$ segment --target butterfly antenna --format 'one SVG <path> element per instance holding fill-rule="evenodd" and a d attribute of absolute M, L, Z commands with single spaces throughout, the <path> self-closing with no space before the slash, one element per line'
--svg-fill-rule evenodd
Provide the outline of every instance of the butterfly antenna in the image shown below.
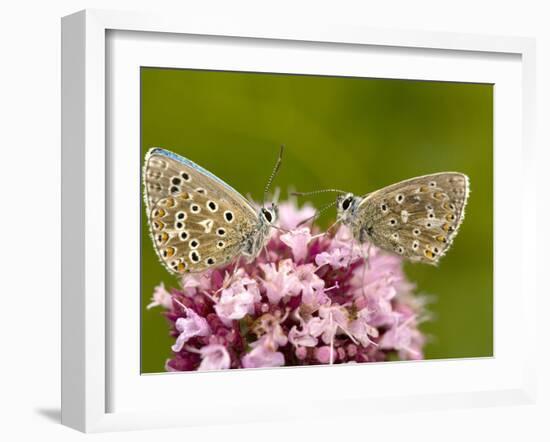
<path fill-rule="evenodd" d="M 293 196 L 307 196 L 314 195 L 322 193 L 332 192 L 344 194 L 348 192 L 338 189 L 322 189 L 324 190 L 319 190 L 307 192 L 291 192 L 290 194 Z"/>
<path fill-rule="evenodd" d="M 301 221 L 296 227 L 299 227 L 311 221 L 313 222 L 316 219 L 325 211 L 333 206 L 338 202 L 334 201 L 324 206 L 313 215 Z"/>
<path fill-rule="evenodd" d="M 267 198 L 267 195 L 272 183 L 278 172 L 280 168 L 282 162 L 282 158 L 284 149 L 284 145 L 280 146 L 279 156 L 271 174 L 267 183 L 265 187 L 264 192 L 263 207 L 265 207 L 265 203 Z"/>

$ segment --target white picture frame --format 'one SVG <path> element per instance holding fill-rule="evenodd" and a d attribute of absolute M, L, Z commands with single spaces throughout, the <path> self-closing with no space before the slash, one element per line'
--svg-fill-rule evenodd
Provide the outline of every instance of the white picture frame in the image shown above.
<path fill-rule="evenodd" d="M 292 418 L 343 415 L 359 415 L 373 412 L 532 403 L 535 392 L 534 341 L 536 308 L 535 267 L 527 265 L 527 256 L 536 256 L 535 243 L 527 240 L 524 219 L 536 219 L 533 165 L 534 151 L 535 42 L 529 38 L 382 30 L 308 24 L 300 27 L 241 22 L 219 23 L 187 18 L 123 12 L 87 10 L 62 18 L 62 424 L 87 432 L 197 425 Z M 504 92 L 496 97 L 514 105 L 501 109 L 502 103 L 495 102 L 495 172 L 495 295 L 495 325 L 495 358 L 434 361 L 307 369 L 254 370 L 243 372 L 140 376 L 133 357 L 139 350 L 133 340 L 127 357 L 120 358 L 116 341 L 121 318 L 110 297 L 116 284 L 111 277 L 111 268 L 121 253 L 113 244 L 118 241 L 112 185 L 136 175 L 131 162 L 126 167 L 108 147 L 116 140 L 116 129 L 107 130 L 106 121 L 133 134 L 136 120 L 127 124 L 117 119 L 117 109 L 109 107 L 110 84 L 129 67 L 139 65 L 145 50 L 137 58 L 135 47 L 154 37 L 159 45 L 148 51 L 159 57 L 170 57 L 170 50 L 162 51 L 162 37 L 184 44 L 186 36 L 197 38 L 215 37 L 227 47 L 245 41 L 257 46 L 263 42 L 308 51 L 321 46 L 330 52 L 345 48 L 375 48 L 380 54 L 397 49 L 406 55 L 410 51 L 421 51 L 433 61 L 430 79 L 449 79 L 448 59 L 457 60 L 466 56 L 481 62 L 486 59 L 510 60 L 510 76 L 502 72 L 509 70 L 487 66 L 488 75 L 464 67 L 461 80 L 498 78 Z M 334 373 L 338 372 L 342 382 L 359 378 L 367 370 L 383 384 L 385 375 L 398 379 L 413 375 L 418 381 L 415 386 L 390 389 L 357 389 L 351 393 L 312 394 L 320 377 L 329 385 Z M 276 397 L 281 385 L 297 386 L 311 392 L 307 399 L 283 406 Z M 513 311 L 522 326 L 522 354 L 510 356 L 516 337 L 501 327 Z M 517 194 L 523 209 L 505 221 L 499 215 L 504 202 L 501 189 Z M 215 413 L 198 395 L 208 387 L 219 396 L 220 404 L 229 396 L 233 407 L 216 407 Z M 185 389 L 187 396 L 198 398 L 191 406 L 174 408 L 167 391 Z M 518 229 L 521 239 L 504 250 L 500 238 L 507 228 Z M 238 398 L 243 388 L 268 390 L 254 404 Z M 504 178 L 508 172 L 523 174 L 523 188 L 507 190 Z M 511 281 L 503 280 L 510 271 L 503 254 L 514 253 L 518 277 Z M 254 63 L 242 56 L 232 58 L 237 70 Z M 113 51 L 108 36 L 122 35 L 123 44 Z M 118 63 L 113 57 L 120 57 L 122 70 L 111 70 L 108 65 Z M 201 67 L 217 65 L 210 59 L 201 61 Z M 142 43 L 132 38 L 124 42 L 124 35 L 136 36 L 138 32 Z M 392 76 L 380 67 L 379 76 Z M 506 294 L 516 290 L 514 301 Z M 420 63 L 417 78 L 423 78 Z M 121 360 L 133 360 L 127 367 Z M 139 328 L 129 332 L 139 336 Z M 348 370 L 342 380 L 341 369 Z M 340 390 L 350 392 L 351 385 Z M 325 407 L 331 401 L 338 406 Z"/>

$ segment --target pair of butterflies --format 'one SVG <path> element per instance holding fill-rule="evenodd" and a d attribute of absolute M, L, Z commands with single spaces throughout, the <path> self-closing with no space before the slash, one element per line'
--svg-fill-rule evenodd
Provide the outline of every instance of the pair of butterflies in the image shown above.
<path fill-rule="evenodd" d="M 168 271 L 175 274 L 196 273 L 228 264 L 241 257 L 250 262 L 260 253 L 277 221 L 278 212 L 275 204 L 257 209 L 242 195 L 219 178 L 186 158 L 161 148 L 151 148 L 146 156 L 143 174 L 145 203 L 151 234 L 156 252 Z M 361 244 L 368 242 L 384 250 L 398 254 L 412 261 L 436 264 L 449 248 L 462 221 L 469 191 L 469 181 L 466 175 L 455 172 L 444 172 L 408 179 L 360 197 L 345 192 L 337 198 L 337 221 L 349 227 L 355 241 Z M 281 164 L 281 155 L 268 183 L 268 187 Z"/>

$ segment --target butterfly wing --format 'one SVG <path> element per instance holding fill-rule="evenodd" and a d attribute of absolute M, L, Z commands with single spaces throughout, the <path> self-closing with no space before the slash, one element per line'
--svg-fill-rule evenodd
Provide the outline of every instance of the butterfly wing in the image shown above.
<path fill-rule="evenodd" d="M 237 205 L 246 209 L 256 216 L 256 212 L 249 202 L 241 194 L 215 175 L 188 159 L 169 151 L 158 148 L 151 148 L 146 155 L 143 173 L 144 189 L 144 197 L 148 212 L 156 202 L 165 197 L 173 195 L 184 190 L 189 191 L 204 189 L 217 193 L 218 197 L 225 196 Z"/>
<path fill-rule="evenodd" d="M 413 261 L 436 264 L 449 248 L 462 222 L 469 192 L 469 181 L 466 175 L 455 172 L 444 172 L 419 177 L 401 182 L 376 191 L 366 196 L 357 208 L 357 217 L 361 236 L 382 248 L 399 254 Z"/>
<path fill-rule="evenodd" d="M 153 149 L 147 154 L 144 170 L 144 196 L 151 234 L 156 251 L 161 261 L 171 273 L 199 272 L 228 263 L 240 253 L 246 240 L 258 225 L 258 215 L 249 202 L 235 190 L 220 179 L 189 160 L 162 149 Z"/>

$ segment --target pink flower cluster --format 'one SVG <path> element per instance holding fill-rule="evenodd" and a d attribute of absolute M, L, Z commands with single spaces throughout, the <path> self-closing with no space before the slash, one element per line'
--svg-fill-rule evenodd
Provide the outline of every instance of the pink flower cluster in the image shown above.
<path fill-rule="evenodd" d="M 172 347 L 173 357 L 166 362 L 166 371 L 208 370 L 384 361 L 391 359 L 421 359 L 425 339 L 418 327 L 419 322 L 426 317 L 423 299 L 413 293 L 414 287 L 404 276 L 401 257 L 386 253 L 369 244 L 361 246 L 352 240 L 349 230 L 341 225 L 334 235 L 313 233 L 308 227 L 295 227 L 302 220 L 314 214 L 314 210 L 308 206 L 298 210 L 294 203 L 286 202 L 280 206 L 279 225 L 289 233 L 274 230 L 265 250 L 251 264 L 241 264 L 237 270 L 233 265 L 196 275 L 188 275 L 182 278 L 180 286 L 169 291 L 161 283 L 156 289 L 149 307 L 163 306 L 175 340 Z"/>

